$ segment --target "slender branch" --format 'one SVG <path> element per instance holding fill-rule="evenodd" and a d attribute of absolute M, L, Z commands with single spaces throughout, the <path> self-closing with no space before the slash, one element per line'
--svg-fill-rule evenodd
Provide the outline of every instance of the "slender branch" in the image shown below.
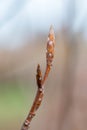
<path fill-rule="evenodd" d="M 29 130 L 27 129 L 31 126 L 30 125 L 32 119 L 35 115 L 35 114 L 41 103 L 44 95 L 44 84 L 46 80 L 51 69 L 52 63 L 54 57 L 54 53 L 55 39 L 53 27 L 51 25 L 50 30 L 48 37 L 47 43 L 46 58 L 46 68 L 45 73 L 43 79 L 42 78 L 42 73 L 40 67 L 40 65 L 37 66 L 37 72 L 36 76 L 37 84 L 38 88 L 36 96 L 30 111 L 24 123 L 23 124 L 22 128 L 20 129 L 23 130 Z"/>

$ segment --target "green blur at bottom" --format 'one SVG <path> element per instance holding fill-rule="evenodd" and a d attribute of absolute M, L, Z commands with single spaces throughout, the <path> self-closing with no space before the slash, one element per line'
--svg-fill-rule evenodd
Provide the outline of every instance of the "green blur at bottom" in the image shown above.
<path fill-rule="evenodd" d="M 11 130 L 20 129 L 21 126 L 24 120 L 27 115 L 30 108 L 32 104 L 34 96 L 34 91 L 31 86 L 32 85 L 22 84 L 21 85 L 17 83 L 1 83 L 0 86 L 0 130 L 9 130 L 7 129 Z"/>

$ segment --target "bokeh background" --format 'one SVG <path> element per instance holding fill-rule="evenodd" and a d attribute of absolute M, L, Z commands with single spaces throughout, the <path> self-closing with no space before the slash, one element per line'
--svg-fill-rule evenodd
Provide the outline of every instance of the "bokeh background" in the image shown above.
<path fill-rule="evenodd" d="M 36 79 L 36 72 L 37 64 L 40 63 L 43 74 L 44 74 L 46 62 L 45 54 L 46 50 L 46 44 L 50 26 L 52 24 L 54 28 L 56 40 L 55 52 L 55 56 L 53 66 L 49 76 L 45 84 L 45 92 L 44 99 L 41 106 L 31 124 L 31 130 L 87 130 L 87 1 L 85 0 L 0 0 L 0 130 L 20 130 L 21 127 L 30 109 L 34 99 L 37 90 Z"/>

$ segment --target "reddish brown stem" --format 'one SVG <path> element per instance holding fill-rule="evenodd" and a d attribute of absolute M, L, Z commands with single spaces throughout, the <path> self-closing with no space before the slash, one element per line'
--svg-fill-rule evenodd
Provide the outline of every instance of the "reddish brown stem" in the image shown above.
<path fill-rule="evenodd" d="M 23 124 L 22 128 L 20 129 L 23 130 L 28 130 L 29 126 L 30 128 L 30 123 L 33 117 L 35 116 L 36 112 L 40 105 L 42 101 L 44 94 L 44 84 L 47 78 L 51 68 L 53 59 L 54 57 L 54 50 L 55 40 L 53 28 L 51 25 L 50 31 L 48 37 L 47 45 L 46 60 L 46 70 L 43 78 L 42 80 L 42 75 L 40 67 L 40 65 L 37 66 L 37 73 L 36 77 L 37 83 L 38 88 L 36 96 L 30 111 L 24 123 Z"/>

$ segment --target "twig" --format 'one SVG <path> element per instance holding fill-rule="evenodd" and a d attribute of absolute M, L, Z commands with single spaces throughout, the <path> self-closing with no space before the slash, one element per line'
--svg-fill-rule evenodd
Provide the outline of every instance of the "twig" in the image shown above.
<path fill-rule="evenodd" d="M 30 111 L 24 123 L 23 124 L 22 128 L 20 129 L 23 130 L 29 130 L 27 129 L 31 126 L 30 125 L 32 119 L 35 115 L 36 111 L 39 107 L 42 101 L 44 93 L 44 84 L 46 80 L 51 69 L 52 63 L 54 57 L 54 53 L 55 39 L 53 27 L 51 25 L 50 30 L 48 37 L 47 43 L 46 58 L 46 68 L 45 73 L 43 79 L 42 78 L 42 73 L 40 67 L 40 65 L 37 66 L 37 72 L 36 76 L 37 84 L 38 88 L 36 96 Z"/>

